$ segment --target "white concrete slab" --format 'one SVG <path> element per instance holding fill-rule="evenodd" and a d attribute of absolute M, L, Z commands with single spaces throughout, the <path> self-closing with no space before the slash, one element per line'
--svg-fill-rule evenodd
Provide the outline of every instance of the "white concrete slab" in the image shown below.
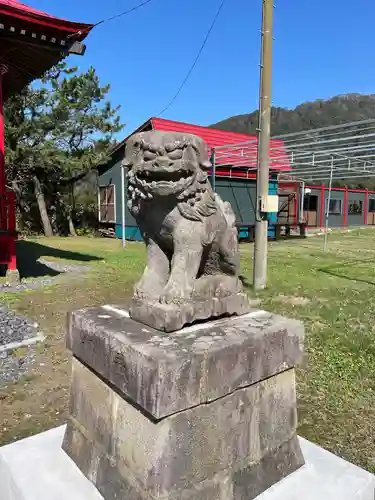
<path fill-rule="evenodd" d="M 306 462 L 305 466 L 270 488 L 265 492 L 257 497 L 257 500 L 327 500 L 375 500 L 375 476 L 368 472 L 338 457 L 324 449 L 300 437 L 301 448 Z"/>
<path fill-rule="evenodd" d="M 66 426 L 62 426 L 0 448 L 0 500 L 104 500 L 92 483 L 86 479 L 74 463 L 61 448 L 62 441 Z"/>
<path fill-rule="evenodd" d="M 97 490 L 81 473 L 72 461 L 61 449 L 65 425 L 0 448 L 0 500 L 104 500 Z M 306 460 L 306 465 L 259 496 L 259 500 L 375 500 L 375 476 L 341 459 L 300 437 L 302 451 Z"/>

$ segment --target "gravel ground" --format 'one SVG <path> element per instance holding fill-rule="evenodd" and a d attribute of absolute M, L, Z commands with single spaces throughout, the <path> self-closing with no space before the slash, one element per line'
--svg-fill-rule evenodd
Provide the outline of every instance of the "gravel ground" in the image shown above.
<path fill-rule="evenodd" d="M 35 345 L 22 347 L 18 349 L 0 351 L 0 388 L 8 383 L 17 380 L 29 370 L 35 361 Z M 5 348 L 9 345 L 15 342 L 20 342 L 38 336 L 37 323 L 32 324 L 23 316 L 15 314 L 4 306 L 0 306 L 0 348 Z"/>
<path fill-rule="evenodd" d="M 10 382 L 15 382 L 28 372 L 30 371 L 36 360 L 36 353 L 35 346 L 29 346 L 22 351 L 22 355 L 19 351 L 13 351 L 13 353 L 0 353 L 0 389 L 6 387 Z M 8 356 L 6 357 L 1 357 L 5 354 Z"/>
<path fill-rule="evenodd" d="M 40 288 L 44 286 L 53 284 L 59 276 L 59 275 L 47 278 L 28 280 L 30 281 L 16 285 L 0 284 L 0 292 L 4 293 L 6 292 L 11 293 L 15 293 L 25 291 L 35 290 Z M 86 266 L 75 264 L 62 264 L 60 263 L 47 261 L 43 259 L 38 259 L 38 262 L 61 274 L 68 273 L 79 273 L 79 276 L 84 276 L 84 274 L 89 268 Z"/>
<path fill-rule="evenodd" d="M 15 342 L 19 342 L 37 336 L 37 324 L 31 324 L 25 317 L 15 314 L 4 306 L 0 306 L 0 346 Z"/>
<path fill-rule="evenodd" d="M 30 370 L 35 362 L 36 356 L 35 345 L 32 345 L 13 350 L 6 350 L 0 351 L 0 388 L 5 387 L 8 383 L 16 381 Z M 0 348 L 3 348 L 12 343 L 19 342 L 38 336 L 38 325 L 30 323 L 26 317 L 16 314 L 4 306 L 0 306 Z M 39 258 L 38 262 L 59 273 L 57 276 L 33 280 L 13 286 L 0 285 L 0 292 L 16 292 L 37 289 L 43 286 L 53 284 L 61 274 L 68 273 L 78 274 L 80 276 L 84 276 L 89 267 L 76 264 L 65 264 L 47 261 Z"/>

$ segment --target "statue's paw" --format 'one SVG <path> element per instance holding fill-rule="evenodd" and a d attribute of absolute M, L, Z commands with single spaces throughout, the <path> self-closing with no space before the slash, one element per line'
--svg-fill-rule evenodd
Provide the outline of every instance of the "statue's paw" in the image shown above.
<path fill-rule="evenodd" d="M 179 305 L 183 303 L 188 299 L 188 295 L 180 286 L 168 285 L 167 286 L 164 290 L 163 294 L 160 297 L 159 302 L 165 304 L 174 304 Z"/>
<path fill-rule="evenodd" d="M 225 277 L 227 278 L 223 278 L 222 282 L 218 285 L 215 291 L 215 297 L 218 298 L 225 298 L 229 296 L 234 295 L 241 292 L 242 290 L 242 285 L 239 279 L 233 278 Z"/>

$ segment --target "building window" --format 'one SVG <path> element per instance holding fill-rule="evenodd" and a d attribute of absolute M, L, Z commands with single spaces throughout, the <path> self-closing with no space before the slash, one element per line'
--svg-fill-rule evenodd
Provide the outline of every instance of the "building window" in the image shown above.
<path fill-rule="evenodd" d="M 374 213 L 375 211 L 375 199 L 370 199 L 369 202 L 369 210 L 367 210 L 371 213 Z"/>
<path fill-rule="evenodd" d="M 330 199 L 329 202 L 329 215 L 341 215 L 342 213 L 342 200 L 338 199 Z M 327 211 L 327 207 L 328 199 L 326 199 L 325 204 L 325 214 Z"/>
<path fill-rule="evenodd" d="M 111 184 L 107 186 L 99 186 L 99 222 L 105 222 L 109 223 L 116 222 L 115 211 L 115 184 Z"/>
<path fill-rule="evenodd" d="M 359 200 L 349 200 L 349 207 L 348 214 L 353 215 L 358 215 L 362 214 L 363 206 L 363 201 Z"/>

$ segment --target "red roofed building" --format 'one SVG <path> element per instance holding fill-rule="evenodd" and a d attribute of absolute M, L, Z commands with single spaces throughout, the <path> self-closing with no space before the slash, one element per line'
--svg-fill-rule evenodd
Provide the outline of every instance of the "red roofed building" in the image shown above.
<path fill-rule="evenodd" d="M 255 220 L 254 208 L 255 202 L 255 189 L 257 158 L 257 137 L 239 133 L 229 132 L 207 127 L 158 118 L 151 118 L 116 146 L 112 153 L 111 161 L 99 169 L 99 222 L 110 227 L 114 227 L 117 235 L 122 238 L 123 230 L 122 211 L 121 162 L 124 155 L 126 142 L 130 136 L 138 132 L 154 130 L 158 131 L 187 133 L 199 136 L 207 143 L 211 153 L 215 153 L 215 167 L 211 173 L 213 181 L 215 179 L 215 189 L 223 198 L 231 203 L 237 217 L 237 225 L 252 226 Z M 277 194 L 278 190 L 277 175 L 282 171 L 290 171 L 289 159 L 281 140 L 271 140 L 270 155 L 270 194 Z M 140 239 L 140 235 L 135 222 L 130 213 L 126 211 L 126 221 L 125 234 L 128 239 Z M 276 222 L 277 214 L 272 214 L 272 221 Z M 298 215 L 296 209 L 293 221 Z"/>
<path fill-rule="evenodd" d="M 217 167 L 222 166 L 226 166 L 239 167 L 231 170 L 233 176 L 243 177 L 242 172 L 246 175 L 246 170 L 255 170 L 257 165 L 257 137 L 241 133 L 220 130 L 212 128 L 159 118 L 151 118 L 130 135 L 143 131 L 152 130 L 170 132 L 182 132 L 196 135 L 202 138 L 206 143 L 210 150 L 216 149 L 216 161 Z M 271 140 L 270 148 L 271 170 L 276 171 L 285 171 L 290 170 L 288 156 L 283 148 L 283 142 L 279 140 Z M 129 136 L 116 147 L 114 151 L 122 150 Z M 216 173 L 218 176 L 226 174 L 224 169 L 218 169 Z"/>
<path fill-rule="evenodd" d="M 15 216 L 15 205 L 14 194 L 7 190 L 4 160 L 4 131 L 3 102 L 13 94 L 20 91 L 33 80 L 39 78 L 49 69 L 70 54 L 84 55 L 85 47 L 82 42 L 94 25 L 71 22 L 67 20 L 58 18 L 32 8 L 15 0 L 0 0 L 0 146 L 0 263 L 7 264 L 9 271 L 16 271 L 15 241 L 16 237 Z"/>

